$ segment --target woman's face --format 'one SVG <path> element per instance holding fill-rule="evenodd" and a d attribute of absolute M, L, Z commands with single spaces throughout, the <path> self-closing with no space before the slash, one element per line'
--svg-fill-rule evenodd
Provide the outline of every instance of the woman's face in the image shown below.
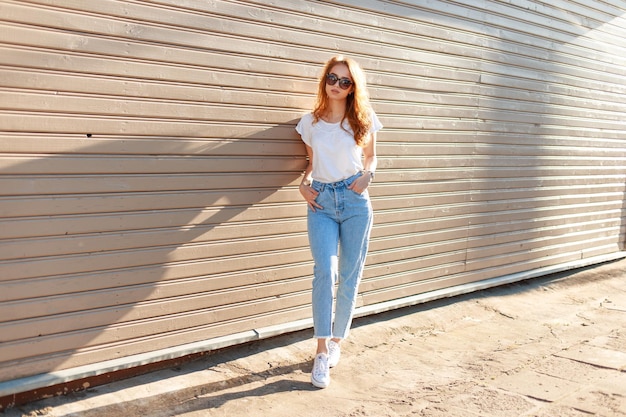
<path fill-rule="evenodd" d="M 326 93 L 331 100 L 345 100 L 349 94 L 353 91 L 354 85 L 352 84 L 349 88 L 344 90 L 340 86 L 340 81 L 337 81 L 334 85 L 330 85 L 326 84 Z M 346 78 L 352 82 L 353 81 L 350 74 L 349 70 L 347 66 L 343 64 L 336 64 L 330 69 L 329 74 L 333 74 L 340 80 Z"/>

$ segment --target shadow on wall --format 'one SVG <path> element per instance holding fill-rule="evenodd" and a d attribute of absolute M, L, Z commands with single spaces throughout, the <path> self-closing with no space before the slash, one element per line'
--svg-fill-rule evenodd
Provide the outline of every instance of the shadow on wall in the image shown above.
<path fill-rule="evenodd" d="M 234 126 L 231 140 L 161 137 L 127 139 L 89 134 L 78 139 L 75 135 L 22 135 L 20 146 L 32 141 L 32 149 L 45 154 L 5 154 L 0 183 L 0 382 L 146 352 L 252 329 L 264 319 L 262 314 L 281 305 L 264 300 L 251 304 L 258 296 L 257 284 L 268 284 L 277 297 L 302 285 L 287 272 L 276 273 L 268 269 L 274 264 L 300 261 L 297 255 L 289 262 L 268 252 L 307 246 L 299 232 L 305 232 L 304 207 L 297 197 L 297 182 L 305 166 L 304 150 L 294 130 L 296 119 L 273 127 L 236 136 L 247 129 Z M 287 226 L 278 229 L 286 238 L 272 238 L 278 221 L 288 218 Z M 285 305 L 302 300 L 286 297 Z M 218 137 L 215 131 L 203 136 Z"/>

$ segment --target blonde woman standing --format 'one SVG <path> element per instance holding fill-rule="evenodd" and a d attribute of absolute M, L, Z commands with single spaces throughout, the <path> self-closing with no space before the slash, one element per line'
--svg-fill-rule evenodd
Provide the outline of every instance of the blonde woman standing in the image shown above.
<path fill-rule="evenodd" d="M 316 104 L 312 112 L 302 117 L 296 128 L 306 146 L 309 162 L 299 189 L 308 206 L 307 222 L 309 241 L 314 261 L 314 272 L 312 297 L 314 336 L 317 340 L 317 348 L 311 378 L 313 386 L 324 388 L 330 384 L 330 368 L 338 364 L 340 353 L 340 342 L 347 337 L 353 316 L 358 288 L 366 257 L 373 218 L 372 209 L 367 188 L 374 178 L 377 163 L 376 152 L 376 132 L 383 127 L 370 105 L 364 72 L 353 59 L 336 56 L 326 63 L 319 85 Z M 338 286 L 336 298 L 334 292 L 336 282 Z"/>

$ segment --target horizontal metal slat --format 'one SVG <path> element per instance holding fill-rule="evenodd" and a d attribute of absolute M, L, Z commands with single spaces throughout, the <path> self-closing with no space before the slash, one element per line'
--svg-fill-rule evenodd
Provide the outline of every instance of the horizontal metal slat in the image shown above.
<path fill-rule="evenodd" d="M 95 233 L 158 229 L 166 227 L 192 227 L 200 225 L 213 228 L 212 235 L 218 237 L 223 235 L 222 227 L 227 227 L 230 233 L 242 222 L 258 222 L 265 221 L 270 222 L 280 219 L 289 219 L 306 215 L 306 207 L 301 201 L 296 203 L 264 206 L 252 206 L 244 210 L 240 207 L 224 207 L 206 208 L 198 210 L 192 209 L 154 210 L 131 212 L 117 212 L 100 214 L 45 216 L 25 217 L 11 217 L 4 220 L 0 218 L 0 239 L 10 239 L 40 236 L 68 236 Z M 14 215 L 19 216 L 19 212 Z"/>
<path fill-rule="evenodd" d="M 3 334 L 2 343 L 30 343 L 29 339 L 33 339 L 73 332 L 84 331 L 105 326 L 130 325 L 137 321 L 145 321 L 149 319 L 160 320 L 201 314 L 225 305 L 235 305 L 248 302 L 258 301 L 262 303 L 269 298 L 277 298 L 292 294 L 305 293 L 310 286 L 310 279 L 270 283 L 253 287 L 238 287 L 232 289 L 158 300 L 148 302 L 138 299 L 131 304 L 117 304 L 113 307 L 98 307 L 91 304 L 92 297 L 83 297 L 79 294 L 72 299 L 73 313 L 65 313 L 62 305 L 55 308 L 49 303 L 50 311 L 43 317 L 32 316 L 22 320 L 12 319 L 10 323 L 0 324 L 0 330 Z M 29 303 L 24 302 L 19 308 L 29 308 Z M 64 301 L 67 305 L 68 299 L 57 301 Z"/>
<path fill-rule="evenodd" d="M 67 301 L 77 294 L 90 303 L 95 308 L 147 300 L 213 291 L 298 278 L 312 274 L 312 266 L 308 258 L 299 261 L 296 257 L 290 265 L 271 265 L 265 268 L 251 269 L 239 271 L 195 271 L 191 274 L 185 274 L 189 268 L 180 272 L 176 270 L 178 266 L 164 265 L 162 269 L 152 268 L 132 269 L 128 271 L 101 272 L 94 274 L 84 274 L 66 275 L 10 281 L 3 285 L 2 319 L 7 320 L 41 316 L 57 310 L 67 312 L 76 311 L 73 305 Z M 30 308 L 24 311 L 14 308 L 26 302 L 30 304 Z M 120 295 L 115 297 L 102 297 L 106 293 Z"/>

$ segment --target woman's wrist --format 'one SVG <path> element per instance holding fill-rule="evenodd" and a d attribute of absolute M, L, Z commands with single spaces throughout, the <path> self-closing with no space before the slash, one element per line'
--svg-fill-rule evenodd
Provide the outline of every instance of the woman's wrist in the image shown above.
<path fill-rule="evenodd" d="M 363 175 L 369 175 L 370 179 L 369 180 L 370 182 L 374 180 L 375 176 L 375 172 L 371 170 L 363 170 L 361 171 Z"/>

